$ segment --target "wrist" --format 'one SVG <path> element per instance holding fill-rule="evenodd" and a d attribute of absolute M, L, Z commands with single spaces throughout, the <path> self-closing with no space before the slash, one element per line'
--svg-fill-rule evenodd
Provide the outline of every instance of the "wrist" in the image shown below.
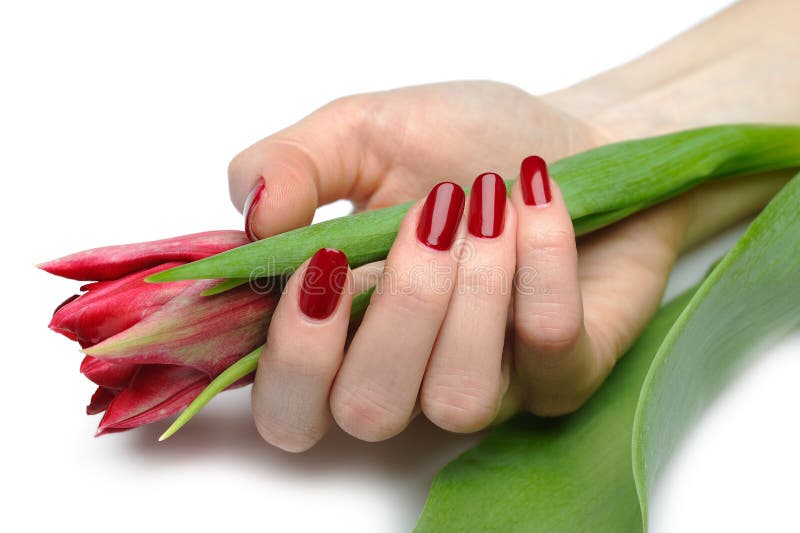
<path fill-rule="evenodd" d="M 598 132 L 609 142 L 659 135 L 679 130 L 725 122 L 740 122 L 757 121 L 758 112 L 741 112 L 742 94 L 732 94 L 722 100 L 713 87 L 720 82 L 719 61 L 715 58 L 706 58 L 708 65 L 688 66 L 675 61 L 672 56 L 659 49 L 633 62 L 600 74 L 572 86 L 543 96 L 545 100 Z M 739 75 L 737 71 L 745 66 L 738 59 L 731 65 L 726 65 L 726 78 Z M 657 73 L 654 64 L 660 64 L 662 68 Z M 726 83 L 734 81 L 727 78 Z"/>
<path fill-rule="evenodd" d="M 620 119 L 620 114 L 617 110 L 624 105 L 620 100 L 620 91 L 614 81 L 606 73 L 587 80 L 576 85 L 541 96 L 542 100 L 582 123 L 597 133 L 604 143 L 617 142 L 637 136 L 627 122 Z M 636 98 L 631 94 L 630 99 Z"/>
<path fill-rule="evenodd" d="M 800 13 L 793 1 L 777 2 L 741 2 L 695 28 L 636 60 L 565 89 L 543 96 L 544 100 L 599 132 L 610 142 L 721 123 L 753 122 L 800 123 L 800 100 L 790 96 L 800 93 L 800 71 L 794 67 L 800 59 L 794 28 L 800 20 Z"/>
<path fill-rule="evenodd" d="M 685 193 L 673 200 L 685 204 L 687 217 L 687 230 L 680 246 L 681 251 L 688 249 L 704 241 L 736 223 L 756 214 L 767 205 L 770 201 L 796 173 L 796 169 L 784 169 L 760 174 L 709 182 Z"/>

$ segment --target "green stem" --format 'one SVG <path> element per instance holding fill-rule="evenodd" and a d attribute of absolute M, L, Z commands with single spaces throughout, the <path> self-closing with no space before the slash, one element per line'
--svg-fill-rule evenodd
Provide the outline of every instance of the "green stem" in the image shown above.
<path fill-rule="evenodd" d="M 240 379 L 256 371 L 263 344 L 240 359 L 229 367 L 213 380 L 190 405 L 186 408 L 166 431 L 159 437 L 159 441 L 165 440 L 174 434 L 196 414 L 215 396 Z"/>
<path fill-rule="evenodd" d="M 606 145 L 558 161 L 550 166 L 550 174 L 560 185 L 578 236 L 600 228 L 681 193 L 707 180 L 800 166 L 800 126 L 728 125 L 689 130 L 661 136 Z M 321 247 L 332 247 L 344 251 L 353 267 L 385 258 L 396 236 L 399 225 L 411 202 L 379 210 L 364 212 L 297 229 L 262 240 L 198 261 L 149 276 L 146 281 L 161 282 L 191 279 L 265 277 L 290 273 Z M 514 182 L 509 181 L 505 183 L 509 189 Z"/>

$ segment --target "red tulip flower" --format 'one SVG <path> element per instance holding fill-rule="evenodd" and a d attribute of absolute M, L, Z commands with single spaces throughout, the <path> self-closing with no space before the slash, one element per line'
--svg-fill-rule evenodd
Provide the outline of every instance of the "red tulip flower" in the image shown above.
<path fill-rule="evenodd" d="M 241 231 L 214 231 L 144 243 L 106 247 L 85 251 L 39 265 L 45 271 L 70 279 L 95 281 L 82 287 L 82 294 L 69 299 L 57 308 L 49 327 L 80 343 L 85 355 L 80 371 L 98 386 L 87 408 L 88 415 L 105 411 L 97 435 L 131 428 L 164 419 L 183 409 L 223 370 L 265 342 L 268 323 L 277 301 L 277 294 L 254 291 L 248 284 L 214 296 L 202 296 L 203 291 L 217 284 L 216 280 L 187 281 L 167 283 L 148 283 L 143 280 L 151 274 L 213 255 L 251 242 Z"/>

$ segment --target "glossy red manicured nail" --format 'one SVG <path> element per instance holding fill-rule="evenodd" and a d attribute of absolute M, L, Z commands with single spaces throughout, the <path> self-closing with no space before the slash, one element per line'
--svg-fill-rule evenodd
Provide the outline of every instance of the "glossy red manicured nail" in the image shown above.
<path fill-rule="evenodd" d="M 263 195 L 265 188 L 265 182 L 263 177 L 259 177 L 256 183 L 248 195 L 244 206 L 245 222 L 245 231 L 250 240 L 255 241 L 259 239 L 254 234 L 251 229 L 253 217 L 257 206 Z"/>
<path fill-rule="evenodd" d="M 495 238 L 502 233 L 504 225 L 504 216 L 507 194 L 503 179 L 496 173 L 483 173 L 476 178 L 470 193 L 470 206 L 468 222 L 468 228 L 471 234 L 485 238 Z"/>
<path fill-rule="evenodd" d="M 422 209 L 417 229 L 418 240 L 429 247 L 438 250 L 448 250 L 452 244 L 464 209 L 465 197 L 463 190 L 460 186 L 450 182 L 442 182 L 435 186 L 429 194 Z"/>
<path fill-rule="evenodd" d="M 549 204 L 551 200 L 550 181 L 546 163 L 540 156 L 529 156 L 522 161 L 520 175 L 521 187 L 524 201 L 526 205 L 543 206 Z"/>
<path fill-rule="evenodd" d="M 304 274 L 299 300 L 299 306 L 302 312 L 307 316 L 314 319 L 324 319 L 330 316 L 334 311 L 344 287 L 347 278 L 348 262 L 344 253 L 336 249 L 328 248 L 322 248 L 313 255 Z"/>

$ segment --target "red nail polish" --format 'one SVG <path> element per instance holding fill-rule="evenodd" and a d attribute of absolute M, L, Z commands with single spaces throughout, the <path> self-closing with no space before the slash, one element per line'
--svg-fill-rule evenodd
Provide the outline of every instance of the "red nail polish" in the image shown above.
<path fill-rule="evenodd" d="M 435 186 L 429 194 L 422 209 L 417 228 L 417 236 L 419 241 L 431 248 L 438 250 L 446 250 L 450 248 L 455 237 L 464 208 L 465 196 L 462 187 L 450 182 L 442 182 Z"/>
<path fill-rule="evenodd" d="M 307 316 L 314 319 L 324 319 L 330 316 L 334 311 L 341 295 L 347 278 L 348 264 L 347 258 L 344 253 L 336 249 L 328 248 L 322 248 L 313 255 L 304 274 L 299 299 L 300 310 Z"/>
<path fill-rule="evenodd" d="M 476 178 L 470 193 L 470 206 L 468 222 L 468 229 L 472 235 L 485 238 L 495 238 L 502 233 L 504 225 L 504 211 L 506 203 L 507 194 L 503 179 L 496 173 L 483 173 Z"/>
<path fill-rule="evenodd" d="M 248 194 L 244 207 L 245 219 L 245 231 L 249 239 L 253 241 L 259 240 L 252 231 L 251 227 L 255 209 L 262 197 L 265 189 L 265 181 L 263 177 L 259 177 L 256 183 Z"/>
<path fill-rule="evenodd" d="M 540 156 L 529 156 L 522 161 L 520 175 L 521 187 L 524 201 L 526 205 L 543 206 L 549 204 L 551 200 L 550 181 L 546 163 Z"/>

